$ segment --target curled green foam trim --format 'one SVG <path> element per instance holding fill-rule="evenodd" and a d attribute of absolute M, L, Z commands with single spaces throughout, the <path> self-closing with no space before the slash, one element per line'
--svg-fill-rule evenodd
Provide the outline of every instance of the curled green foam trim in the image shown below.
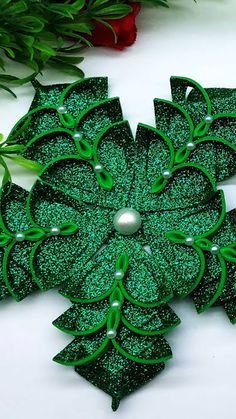
<path fill-rule="evenodd" d="M 177 103 L 167 100 L 156 98 L 154 100 L 154 105 L 163 104 L 168 106 L 187 120 L 189 128 L 189 132 L 188 136 L 189 138 L 187 141 L 192 139 L 194 131 L 194 125 L 192 119 L 188 113 L 182 106 Z"/>
<path fill-rule="evenodd" d="M 170 327 L 164 327 L 158 330 L 154 330 L 148 331 L 138 328 L 132 325 L 126 318 L 122 313 L 121 315 L 121 320 L 124 325 L 130 330 L 140 335 L 149 336 L 163 335 L 163 334 L 167 333 L 175 328 L 179 325 L 180 325 L 181 321 L 179 318 L 174 324 L 169 326 Z"/>
<path fill-rule="evenodd" d="M 120 118 L 123 119 L 123 117 L 119 99 L 119 97 L 112 97 L 114 98 L 110 98 L 97 102 L 86 109 L 80 113 L 76 119 L 75 123 L 75 127 L 79 132 L 80 130 L 80 125 L 82 125 L 84 119 L 88 118 L 91 112 L 92 113 L 96 114 L 97 109 L 102 108 L 108 103 L 114 103 L 116 102 L 119 106 Z"/>
<path fill-rule="evenodd" d="M 212 107 L 211 102 L 208 94 L 204 88 L 198 83 L 194 80 L 190 78 L 184 77 L 175 76 L 171 76 L 170 81 L 171 85 L 172 97 L 174 102 L 178 102 L 177 94 L 175 94 L 175 87 L 174 85 L 177 80 L 178 84 L 178 94 L 179 92 L 179 88 L 182 83 L 182 85 L 183 90 L 182 97 L 181 101 L 185 102 L 187 98 L 186 99 L 187 87 L 191 87 L 199 91 L 205 100 L 205 101 L 207 108 L 207 113 L 211 115 Z"/>
<path fill-rule="evenodd" d="M 76 146 L 78 151 L 79 156 L 84 159 L 90 159 L 92 156 L 92 149 L 89 143 L 83 138 L 82 139 L 75 141 Z"/>
<path fill-rule="evenodd" d="M 221 254 L 225 260 L 234 263 L 236 263 L 236 242 L 228 246 L 224 247 L 221 248 L 220 251 Z"/>
<path fill-rule="evenodd" d="M 122 253 L 117 259 L 116 264 L 115 266 L 117 271 L 120 270 L 125 274 L 128 268 L 129 264 L 129 257 L 127 253 Z"/>
<path fill-rule="evenodd" d="M 217 300 L 220 296 L 223 289 L 226 283 L 227 275 L 227 268 L 224 259 L 220 253 L 217 256 L 219 260 L 221 267 L 221 277 L 216 291 L 214 295 L 207 304 L 205 304 L 202 308 L 197 310 L 199 314 L 204 312 L 210 308 Z"/>
<path fill-rule="evenodd" d="M 96 84 L 96 81 L 101 80 L 99 81 L 104 81 L 104 84 L 106 88 L 107 91 L 108 89 L 108 78 L 106 77 L 88 77 L 70 84 L 63 90 L 60 96 L 59 102 L 59 106 L 64 106 L 64 102 L 67 96 L 70 92 L 72 90 L 76 87 L 84 87 L 86 83 L 90 83 L 94 81 Z"/>
<path fill-rule="evenodd" d="M 85 336 L 96 333 L 97 332 L 103 329 L 107 322 L 107 317 L 105 317 L 104 320 L 97 325 L 89 329 L 82 331 L 74 330 L 70 329 L 60 326 L 57 322 L 57 320 L 53 321 L 52 324 L 58 329 L 67 334 L 75 336 Z"/>
<path fill-rule="evenodd" d="M 194 237 L 195 241 L 199 239 L 203 239 L 204 238 L 209 237 L 219 229 L 222 224 L 223 223 L 226 212 L 226 205 L 224 193 L 222 190 L 219 190 L 221 198 L 221 205 L 222 203 L 221 209 L 222 207 L 221 213 L 219 218 L 214 226 L 204 233 L 200 235 L 195 235 Z M 184 233 L 180 230 L 172 230 L 166 232 L 166 237 L 171 241 L 175 243 L 185 244 L 185 241 L 188 235 Z"/>
<path fill-rule="evenodd" d="M 49 233 L 40 240 L 38 240 L 31 250 L 30 255 L 29 262 L 33 280 L 35 281 L 39 288 L 43 291 L 47 291 L 49 289 L 42 286 L 42 283 L 38 277 L 35 270 L 34 261 L 37 255 L 37 251 L 40 246 L 41 246 L 45 239 L 47 239 L 53 236 L 53 234 L 49 232 L 51 231 L 50 230 L 45 228 L 45 230 Z M 79 231 L 79 226 L 73 223 L 65 223 L 58 225 L 58 227 L 60 229 L 60 233 L 56 237 L 63 236 L 67 236 L 75 234 Z"/>
<path fill-rule="evenodd" d="M 109 171 L 104 168 L 103 169 L 101 172 L 97 173 L 96 174 L 96 178 L 99 185 L 104 189 L 108 191 L 110 191 L 112 188 L 114 184 L 112 175 L 109 172 Z M 96 166 L 96 162 L 94 162 L 94 167 Z"/>
<path fill-rule="evenodd" d="M 8 279 L 8 270 L 7 268 L 8 264 L 8 260 L 10 256 L 12 250 L 16 243 L 17 243 L 16 240 L 12 240 L 5 250 L 3 260 L 3 278 L 8 291 L 10 294 L 15 300 L 15 301 L 19 302 L 20 300 L 18 296 L 14 291 L 12 288 L 10 283 Z"/>
<path fill-rule="evenodd" d="M 147 308 L 158 307 L 166 303 L 172 299 L 173 298 L 173 294 L 172 292 L 167 295 L 159 300 L 154 302 L 144 303 L 140 301 L 135 299 L 127 292 L 123 283 L 124 282 L 120 282 L 119 286 L 120 286 L 122 292 L 125 298 L 133 304 L 138 306 L 139 307 Z"/>
<path fill-rule="evenodd" d="M 172 354 L 155 359 L 147 359 L 134 356 L 130 354 L 121 347 L 116 340 L 117 339 L 113 339 L 112 342 L 113 345 L 118 352 L 126 358 L 130 359 L 132 361 L 143 364 L 147 364 L 151 365 L 152 364 L 156 364 L 164 362 L 166 362 L 172 358 Z"/>
<path fill-rule="evenodd" d="M 67 360 L 69 361 L 59 359 L 58 355 L 54 357 L 53 360 L 54 361 L 63 365 L 68 366 L 80 366 L 85 365 L 95 360 L 103 355 L 107 350 L 110 345 L 111 344 L 109 339 L 107 338 L 105 338 L 103 343 L 101 345 L 94 353 L 87 356 L 79 360 Z"/>
<path fill-rule="evenodd" d="M 173 167 L 171 170 L 171 177 L 168 179 L 164 179 L 163 176 L 158 177 L 156 181 L 157 182 L 152 190 L 152 192 L 157 193 L 161 193 L 165 186 L 173 179 L 173 175 L 177 172 L 181 171 L 183 169 L 194 168 L 203 173 L 208 179 L 212 187 L 213 191 L 216 191 L 217 187 L 216 188 L 216 183 L 212 175 L 202 166 L 198 164 L 189 162 L 190 163 L 183 163 Z M 163 182 L 159 181 L 159 179 L 163 179 Z"/>
<path fill-rule="evenodd" d="M 33 116 L 39 112 L 42 111 L 54 111 L 56 115 L 59 115 L 56 107 L 52 105 L 53 106 L 40 106 L 33 109 L 23 116 L 15 125 L 11 131 L 7 139 L 7 143 L 10 143 L 15 140 L 16 135 L 20 134 L 18 133 L 22 134 L 25 130 L 29 126 Z M 18 130 L 16 129 L 23 123 L 22 127 Z M 13 134 L 15 130 L 17 134 L 13 135 Z"/>
<path fill-rule="evenodd" d="M 121 317 L 120 313 L 120 309 L 116 307 L 116 308 L 111 307 L 108 314 L 107 319 L 107 333 L 109 330 L 113 330 L 116 331 L 119 325 Z"/>
<path fill-rule="evenodd" d="M 220 138 L 213 136 L 205 136 L 207 137 L 200 138 L 192 142 L 194 143 L 196 147 L 201 144 L 203 144 L 209 142 L 223 144 L 225 145 L 234 151 L 236 151 L 236 146 L 232 144 L 228 141 L 223 139 L 224 138 Z M 186 162 L 189 156 L 195 152 L 197 148 L 195 148 L 192 150 L 187 149 L 186 145 L 184 145 L 178 149 L 175 155 L 175 163 L 177 164 L 181 163 Z"/>
<path fill-rule="evenodd" d="M 33 144 L 54 134 L 65 134 L 70 135 L 72 141 L 78 151 L 78 156 L 83 159 L 87 159 L 91 158 L 92 152 L 91 148 L 88 142 L 84 139 L 77 140 L 74 137 L 75 132 L 71 130 L 64 128 L 56 128 L 49 130 L 42 134 L 40 134 L 34 137 L 29 141 L 24 149 L 24 152 L 28 150 Z"/>

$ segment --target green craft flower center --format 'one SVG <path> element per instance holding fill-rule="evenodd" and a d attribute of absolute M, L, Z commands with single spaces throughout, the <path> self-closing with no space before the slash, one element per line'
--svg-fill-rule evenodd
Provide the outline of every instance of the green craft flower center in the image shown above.
<path fill-rule="evenodd" d="M 113 221 L 116 231 L 123 235 L 131 235 L 137 232 L 141 226 L 142 222 L 140 213 L 134 209 L 132 208 L 121 208 L 115 215 Z"/>

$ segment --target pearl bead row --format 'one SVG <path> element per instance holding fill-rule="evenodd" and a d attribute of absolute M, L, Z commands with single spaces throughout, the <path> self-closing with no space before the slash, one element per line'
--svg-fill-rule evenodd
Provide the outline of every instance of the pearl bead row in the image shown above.
<path fill-rule="evenodd" d="M 211 249 L 210 247 L 210 252 L 214 255 L 219 253 L 220 249 L 220 246 L 216 244 L 212 244 Z M 193 246 L 195 242 L 195 240 L 193 236 L 187 236 L 185 240 L 185 244 L 189 246 Z"/>
<path fill-rule="evenodd" d="M 17 232 L 15 235 L 15 237 L 16 241 L 20 242 L 24 241 L 26 237 L 24 233 L 25 232 Z M 53 227 L 51 227 L 50 230 L 51 235 L 55 236 L 59 235 L 61 231 L 59 227 L 55 226 Z"/>
<path fill-rule="evenodd" d="M 114 339 L 116 336 L 117 335 L 117 331 L 114 329 L 110 329 L 108 330 L 107 331 L 107 337 L 110 339 Z M 111 309 L 118 309 L 118 310 L 120 309 L 122 304 L 117 300 L 113 300 L 110 305 Z M 117 271 L 115 274 L 119 273 L 120 276 L 122 272 L 122 278 L 124 275 L 123 271 L 119 270 L 121 271 Z"/>
<path fill-rule="evenodd" d="M 190 151 L 194 150 L 196 146 L 196 145 L 193 141 L 189 141 L 186 145 L 186 148 Z M 213 122 L 213 118 L 212 115 L 208 114 L 210 115 L 206 115 L 204 119 L 206 123 L 207 124 L 211 124 Z"/>

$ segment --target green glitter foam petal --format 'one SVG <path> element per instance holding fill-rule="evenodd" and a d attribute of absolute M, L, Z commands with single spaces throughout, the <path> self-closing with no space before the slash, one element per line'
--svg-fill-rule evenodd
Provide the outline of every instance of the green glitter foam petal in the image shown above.
<path fill-rule="evenodd" d="M 108 95 L 108 79 L 105 77 L 96 77 L 92 78 L 88 78 L 78 81 L 67 86 L 62 92 L 60 96 L 58 106 L 64 106 L 69 113 L 76 119 L 81 113 L 92 105 L 98 102 L 102 101 L 106 99 Z"/>
<path fill-rule="evenodd" d="M 80 114 L 77 118 L 75 122 L 75 127 L 76 131 L 81 132 L 87 141 L 92 145 L 97 136 L 105 127 L 123 120 L 123 116 L 119 98 L 116 97 L 111 99 L 107 99 L 90 107 L 85 111 Z"/>
<path fill-rule="evenodd" d="M 224 221 L 221 226 L 216 233 L 211 236 L 211 241 L 216 244 L 221 248 L 231 247 L 229 246 L 235 245 L 236 241 L 236 211 L 232 210 L 225 215 Z M 236 276 L 235 263 L 229 260 L 225 260 L 226 270 L 226 279 L 224 287 L 217 301 L 217 304 L 223 304 L 228 301 L 233 300 L 236 296 Z M 223 252 L 222 254 L 223 258 L 224 256 Z"/>
<path fill-rule="evenodd" d="M 50 106 L 40 106 L 31 110 L 18 121 L 11 131 L 7 139 L 7 143 L 14 143 L 26 145 L 30 141 L 35 137 L 52 129 L 60 128 L 64 128 L 60 118 L 60 115 L 57 111 L 56 107 Z"/>
<path fill-rule="evenodd" d="M 113 181 L 113 185 L 111 189 L 107 190 L 100 186 L 99 179 L 96 172 L 96 162 L 88 162 L 74 156 L 65 156 L 61 158 L 53 160 L 43 171 L 40 175 L 41 180 L 45 183 L 74 198 L 81 202 L 113 208 L 119 209 L 126 205 L 128 198 L 132 180 L 133 170 L 131 163 L 127 155 L 126 145 L 125 141 L 122 147 L 114 147 L 113 152 L 109 160 L 104 157 L 104 150 L 109 149 L 112 145 L 105 141 L 98 145 L 98 155 L 106 166 L 106 170 L 112 177 Z M 109 130 L 110 135 L 114 132 L 122 137 L 128 126 L 124 123 L 115 128 Z M 112 144 L 112 137 L 109 136 L 104 138 L 109 138 Z M 120 161 L 115 159 L 119 157 Z"/>
<path fill-rule="evenodd" d="M 85 365 L 97 359 L 106 352 L 107 352 L 112 345 L 122 356 L 138 363 L 145 364 L 155 364 L 165 362 L 172 357 L 172 352 L 167 342 L 163 336 L 144 336 L 138 335 L 129 330 L 125 326 L 121 326 L 115 339 L 107 339 L 105 331 L 101 331 L 88 336 L 78 336 L 64 349 L 60 353 L 54 357 L 54 361 L 55 361 L 64 365 L 75 366 Z"/>
<path fill-rule="evenodd" d="M 156 124 L 157 128 L 167 135 L 172 142 L 175 149 L 177 149 L 186 143 L 192 140 L 194 131 L 194 125 L 192 119 L 184 108 L 176 103 L 166 100 L 159 99 L 155 99 L 154 103 Z"/>
<path fill-rule="evenodd" d="M 15 233 L 24 231 L 31 227 L 29 216 L 26 209 L 26 201 L 29 193 L 19 186 L 13 183 L 9 183 L 1 190 L 0 203 L 0 224 L 2 228 L 7 232 Z"/>
<path fill-rule="evenodd" d="M 109 394 L 112 398 L 112 408 L 114 411 L 118 409 L 120 401 L 122 398 L 128 395 L 150 381 L 159 373 L 163 370 L 165 365 L 164 363 L 154 364 L 139 364 L 124 357 L 112 347 L 97 360 L 87 365 L 76 367 L 76 372 L 88 380 L 97 387 Z"/>
<path fill-rule="evenodd" d="M 108 94 L 108 79 L 105 77 L 95 77 L 93 78 L 86 78 L 70 84 L 65 84 L 43 85 L 36 80 L 35 79 L 32 83 L 35 89 L 35 95 L 31 107 L 31 109 L 41 106 L 55 106 L 57 107 L 63 105 L 67 108 L 70 113 L 75 112 L 74 117 L 93 103 L 105 99 Z"/>
<path fill-rule="evenodd" d="M 14 239 L 14 235 L 19 232 L 23 232 L 31 227 L 31 224 L 26 209 L 26 202 L 28 194 L 24 189 L 12 183 L 8 183 L 1 191 L 0 210 L 0 223 L 3 234 L 9 237 L 6 248 L 1 248 L 1 267 L 0 292 L 0 300 L 11 294 L 18 302 L 25 297 L 36 288 L 32 281 L 32 276 L 29 270 L 28 256 L 31 248 L 31 244 L 18 245 Z"/>
<path fill-rule="evenodd" d="M 185 77 L 178 77 L 174 76 L 170 78 L 172 97 L 173 102 L 175 102 L 184 107 L 191 117 L 195 126 L 207 115 L 211 114 L 212 108 L 210 99 L 207 92 L 200 84 L 193 80 Z M 197 92 L 198 98 L 200 99 L 196 107 L 195 104 L 191 103 L 191 106 L 188 106 L 187 98 L 189 93 L 188 92 L 189 88 Z"/>
<path fill-rule="evenodd" d="M 148 254 L 135 238 L 130 239 L 117 235 L 105 244 L 98 253 L 88 261 L 81 272 L 74 275 L 71 281 L 67 282 L 60 292 L 71 300 L 77 302 L 94 302 L 99 301 L 109 296 L 118 284 L 125 298 L 132 303 L 141 307 L 154 307 L 163 303 L 171 298 L 172 294 L 162 279 L 159 266 L 155 264 L 152 256 Z M 130 260 L 129 267 L 121 283 L 116 281 L 115 274 L 116 270 L 115 266 L 117 257 L 124 253 L 126 252 Z"/>
<path fill-rule="evenodd" d="M 139 334 L 144 335 L 154 335 L 163 334 L 168 332 L 180 324 L 180 320 L 171 308 L 167 305 L 163 305 L 159 307 L 147 308 L 136 306 L 129 302 L 125 302 L 122 308 L 122 314 L 121 319 L 124 325 L 129 329 Z"/>
<path fill-rule="evenodd" d="M 205 90 L 211 102 L 212 110 L 212 114 L 231 113 L 236 111 L 236 89 L 224 88 L 206 88 Z M 202 106 L 201 101 L 202 103 L 202 98 L 200 92 L 196 89 L 192 89 L 187 97 L 187 106 L 191 107 L 194 106 Z"/>
<path fill-rule="evenodd" d="M 19 243 L 14 240 L 10 243 L 6 249 L 4 254 L 3 265 L 3 274 L 4 280 L 8 290 L 11 295 L 16 301 L 20 301 L 26 297 L 38 288 L 36 283 L 33 281 L 32 274 L 30 267 L 30 253 L 33 246 L 33 242 L 26 241 Z"/>
<path fill-rule="evenodd" d="M 215 180 L 219 182 L 235 174 L 236 160 L 236 147 L 227 141 L 225 140 L 214 137 L 206 137 L 201 140 L 195 141 L 196 147 L 189 156 L 188 161 L 203 165 Z"/>
<path fill-rule="evenodd" d="M 28 143 L 23 153 L 24 157 L 28 159 L 34 160 L 38 162 L 43 165 L 45 165 L 55 158 L 61 157 L 66 154 L 77 155 L 78 153 L 75 140 L 73 138 L 74 132 L 67 129 L 56 128 L 44 133 L 39 135 L 35 137 L 30 141 Z"/>
<path fill-rule="evenodd" d="M 107 78 L 90 78 L 67 85 L 60 85 L 46 86 L 42 85 L 37 81 L 33 83 L 36 91 L 34 99 L 29 111 L 14 127 L 9 136 L 7 141 L 10 142 L 14 139 L 18 143 L 26 143 L 31 140 L 34 136 L 53 128 L 53 126 L 49 124 L 54 122 L 55 129 L 60 126 L 60 118 L 55 122 L 56 114 L 54 118 L 50 117 L 50 109 L 55 110 L 60 106 L 65 106 L 68 111 L 72 113 L 75 118 L 82 112 L 90 106 L 107 98 Z M 46 115 L 43 119 L 39 112 L 40 108 L 43 114 L 43 108 Z M 22 126 L 26 123 L 25 130 L 22 130 Z"/>
<path fill-rule="evenodd" d="M 165 305 L 155 308 L 144 308 L 136 306 L 127 301 L 126 301 L 121 308 L 121 321 L 128 329 L 142 335 L 154 335 L 166 333 L 180 324 L 180 320 L 169 306 Z M 74 335 L 85 335 L 93 333 L 104 327 L 110 306 L 109 301 L 106 299 L 97 303 L 75 304 L 57 319 L 53 323 L 54 326 L 66 333 Z"/>
<path fill-rule="evenodd" d="M 166 136 L 160 131 L 147 125 L 139 124 L 136 134 L 136 158 L 134 162 L 134 180 L 130 198 L 130 204 L 140 209 L 145 198 L 145 195 L 148 195 L 149 199 L 153 200 L 152 186 L 158 177 L 159 178 L 164 170 L 171 170 L 174 162 L 174 150 L 171 142 L 167 136 Z M 143 209 L 146 210 L 145 205 L 143 205 Z"/>
<path fill-rule="evenodd" d="M 170 211 L 178 209 L 180 210 L 199 205 L 201 205 L 211 199 L 216 190 L 216 185 L 213 179 L 203 167 L 192 163 L 187 164 L 182 164 L 173 168 L 172 175 L 160 193 L 151 193 L 151 187 L 144 189 L 142 193 L 135 197 L 137 202 L 136 207 L 139 211 Z M 131 194 L 131 204 L 134 199 Z"/>
<path fill-rule="evenodd" d="M 212 306 L 218 299 L 225 285 L 226 279 L 226 266 L 224 260 L 221 255 L 213 255 L 208 251 L 205 256 L 205 267 L 204 274 L 200 283 L 198 287 L 194 291 L 191 295 L 195 304 L 198 313 L 202 313 Z"/>
<path fill-rule="evenodd" d="M 0 273 L 0 300 L 2 300 L 9 296 L 9 292 L 5 282 L 3 273 L 3 269 L 1 268 Z M 3 263 L 4 253 L 4 251 L 1 247 L 0 250 L 0 265 L 2 268 Z"/>
<path fill-rule="evenodd" d="M 68 237 L 61 236 L 51 237 L 35 244 L 31 254 L 31 268 L 34 279 L 42 290 L 46 290 L 57 285 L 65 282 L 67 285 L 71 283 L 78 282 L 80 277 L 85 270 L 84 265 L 87 260 L 97 252 L 109 236 L 112 225 L 112 216 L 111 212 L 104 209 L 98 208 L 83 207 L 78 211 L 73 211 L 72 205 L 67 207 L 66 202 L 66 196 L 63 204 L 60 195 L 52 204 L 47 206 L 47 200 L 39 201 L 35 215 L 35 219 L 44 225 L 52 221 L 60 220 L 64 213 L 66 218 L 66 212 L 69 219 L 78 224 L 78 232 Z M 49 217 L 52 212 L 53 214 L 52 218 Z M 40 212 L 44 207 L 45 211 Z M 61 225 L 56 223 L 55 226 Z M 88 220 L 90 221 L 88 226 Z"/>
<path fill-rule="evenodd" d="M 208 133 L 208 135 L 217 137 L 218 138 L 222 138 L 230 143 L 235 146 L 236 144 L 235 135 L 236 137 L 236 113 L 228 114 L 224 113 L 222 114 L 218 114 L 213 117 L 213 121 L 209 128 Z M 226 163 L 227 165 L 227 160 Z"/>
<path fill-rule="evenodd" d="M 152 255 L 156 263 L 162 271 L 162 281 L 165 281 L 166 285 L 172 290 L 173 295 L 183 298 L 192 292 L 200 282 L 204 272 L 204 256 L 201 250 L 194 247 L 194 246 L 188 247 L 183 245 L 179 245 L 171 243 L 170 244 L 166 238 L 160 238 L 152 236 L 149 241 L 149 243 Z"/>
<path fill-rule="evenodd" d="M 47 85 L 42 84 L 36 79 L 35 79 L 31 81 L 32 86 L 33 86 L 35 91 L 33 100 L 29 109 L 29 111 L 36 108 L 40 106 L 58 106 L 59 102 L 60 96 L 63 90 L 67 88 L 68 84 L 67 83 L 63 84 L 59 84 Z"/>
<path fill-rule="evenodd" d="M 217 230 L 223 222 L 226 210 L 225 207 L 224 191 L 217 191 L 207 202 L 203 202 L 200 204 L 188 207 L 184 209 L 176 209 L 165 211 L 147 212 L 143 218 L 143 227 L 144 235 L 148 238 L 153 236 L 166 237 L 166 232 L 173 230 L 180 230 L 190 236 L 208 236 Z"/>
<path fill-rule="evenodd" d="M 80 304 L 74 304 L 64 313 L 57 319 L 53 323 L 54 326 L 66 333 L 74 335 L 85 335 L 93 333 L 99 330 L 104 327 L 109 309 L 110 305 L 108 300 L 104 300 L 96 303 Z"/>

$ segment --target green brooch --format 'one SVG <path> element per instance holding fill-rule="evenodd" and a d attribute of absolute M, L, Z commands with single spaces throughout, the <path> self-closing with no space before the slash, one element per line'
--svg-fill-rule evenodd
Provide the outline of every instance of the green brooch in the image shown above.
<path fill-rule="evenodd" d="M 172 77 L 171 82 L 173 101 L 155 99 L 156 128 L 139 123 L 134 139 L 128 123 L 123 117 L 118 98 L 108 99 L 107 78 L 91 78 L 68 85 L 43 86 L 34 81 L 36 92 L 30 111 L 15 125 L 6 142 L 6 147 L 20 147 L 20 158 L 40 168 L 37 180 L 29 192 L 12 183 L 9 176 L 5 176 L 1 194 L 1 212 L 0 255 L 1 264 L 0 295 L 3 298 L 11 294 L 18 302 L 37 289 L 45 291 L 59 285 L 59 292 L 72 302 L 72 307 L 53 322 L 56 327 L 74 337 L 71 343 L 54 358 L 55 362 L 75 367 L 76 371 L 95 385 L 111 395 L 113 411 L 117 409 L 122 398 L 153 378 L 173 355 L 164 335 L 181 322 L 167 303 L 173 298 L 191 296 L 199 313 L 216 304 L 223 306 L 231 321 L 236 323 L 236 270 L 236 211 L 226 212 L 223 191 L 217 190 L 216 183 L 236 173 L 236 135 L 235 91 L 231 89 L 204 89 L 191 79 Z"/>

